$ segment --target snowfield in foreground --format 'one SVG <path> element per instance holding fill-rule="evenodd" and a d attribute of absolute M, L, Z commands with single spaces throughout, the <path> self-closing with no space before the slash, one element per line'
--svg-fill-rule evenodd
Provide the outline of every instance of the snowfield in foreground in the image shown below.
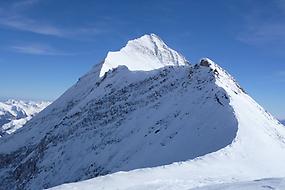
<path fill-rule="evenodd" d="M 188 189 L 189 190 L 284 190 L 285 188 L 285 178 L 270 178 L 268 179 L 262 179 L 250 181 L 237 182 L 220 184 L 194 188 Z M 92 179 L 87 181 L 76 184 L 70 184 L 64 185 L 57 187 L 51 189 L 53 190 L 91 190 L 98 189 L 92 183 Z M 142 190 L 154 190 L 161 189 L 160 186 L 155 187 L 157 186 L 148 187 L 147 185 L 142 185 L 144 186 L 136 186 L 129 189 Z M 166 189 L 175 190 L 179 190 L 182 188 L 180 187 L 175 185 L 175 183 L 171 184 L 168 180 L 168 188 Z M 117 183 L 119 184 L 114 184 L 113 188 L 111 189 L 120 189 L 121 184 Z M 172 180 L 175 181 L 175 179 Z"/>
<path fill-rule="evenodd" d="M 256 103 L 241 87 L 230 74 L 208 58 L 204 58 L 192 65 L 182 55 L 169 48 L 157 35 L 146 35 L 130 42 L 118 52 L 109 53 L 103 62 L 95 66 L 57 100 L 33 118 L 18 132 L 0 139 L 0 187 L 7 189 L 46 189 L 54 187 L 54 189 L 139 190 L 147 189 L 172 190 L 185 190 L 224 183 L 233 183 L 268 178 L 285 178 L 285 129 L 283 125 Z"/>
<path fill-rule="evenodd" d="M 263 179 L 251 181 L 241 182 L 225 184 L 221 184 L 217 185 L 203 187 L 201 188 L 195 188 L 190 190 L 284 190 L 285 188 L 285 178 L 270 178 L 268 179 Z"/>

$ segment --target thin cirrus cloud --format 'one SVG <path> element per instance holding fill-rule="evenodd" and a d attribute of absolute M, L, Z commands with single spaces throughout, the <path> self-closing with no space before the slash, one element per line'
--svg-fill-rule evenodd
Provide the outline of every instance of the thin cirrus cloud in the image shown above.
<path fill-rule="evenodd" d="M 280 83 L 281 82 L 285 82 L 285 70 L 280 70 L 282 71 L 277 71 L 276 74 L 276 76 Z"/>
<path fill-rule="evenodd" d="M 10 51 L 17 53 L 33 55 L 38 55 L 57 56 L 73 56 L 87 54 L 91 54 L 95 52 L 95 50 L 93 50 L 78 52 L 63 51 L 59 49 L 58 49 L 46 44 L 32 43 L 28 44 L 24 44 L 11 46 L 9 48 Z"/>
<path fill-rule="evenodd" d="M 24 54 L 39 55 L 61 55 L 65 56 L 72 55 L 74 55 L 70 53 L 66 53 L 58 50 L 49 46 L 40 44 L 30 44 L 26 45 L 20 45 L 12 46 L 10 49 L 15 52 Z"/>
<path fill-rule="evenodd" d="M 28 11 L 31 8 L 36 4 L 40 3 L 41 0 L 27 0 L 23 1 L 17 1 L 6 8 L 0 7 L 0 27 L 5 28 L 22 31 L 31 32 L 37 34 L 53 36 L 60 37 L 68 38 L 76 36 L 85 35 L 89 36 L 96 35 L 102 32 L 97 27 L 93 26 L 77 26 L 73 28 L 69 28 L 59 27 L 53 24 L 51 24 L 41 20 L 39 20 L 25 16 L 24 12 Z"/>
<path fill-rule="evenodd" d="M 11 7 L 18 9 L 23 9 L 31 6 L 35 4 L 40 2 L 40 0 L 23 0 L 21 1 L 17 1 L 11 5 L 13 6 Z"/>
<path fill-rule="evenodd" d="M 243 29 L 237 36 L 237 40 L 250 45 L 265 45 L 274 43 L 279 44 L 285 45 L 285 0 L 273 0 L 268 3 L 272 6 L 269 8 L 267 8 L 266 5 L 259 6 L 255 4 L 247 6 L 252 8 L 243 15 L 245 23 Z"/>
<path fill-rule="evenodd" d="M 76 36 L 81 36 L 79 35 L 85 36 L 96 35 L 102 32 L 103 31 L 96 28 L 98 27 L 77 27 L 76 29 L 68 28 L 70 29 L 64 28 L 60 28 L 53 25 L 43 23 L 33 19 L 24 18 L 24 17 L 15 16 L 13 17 L 0 18 L 0 25 L 2 25 L 2 27 L 11 28 L 15 30 L 18 30 L 30 32 L 43 35 L 56 36 L 56 37 L 69 38 Z"/>
<path fill-rule="evenodd" d="M 64 31 L 58 28 L 51 25 L 43 24 L 40 23 L 34 20 L 16 16 L 12 17 L 8 17 L 0 19 L 0 25 L 18 30 L 25 31 L 27 31 L 39 34 L 56 36 L 60 37 L 64 37 L 66 35 Z"/>
<path fill-rule="evenodd" d="M 243 32 L 238 36 L 238 40 L 248 44 L 255 45 L 265 44 L 274 42 L 281 43 L 285 43 L 285 24 L 283 23 L 273 23 L 267 22 L 261 23 L 255 22 L 257 23 L 251 23 L 251 25 L 247 30 Z"/>
<path fill-rule="evenodd" d="M 277 75 L 285 77 L 285 70 L 281 71 L 279 71 L 278 70 Z"/>
<path fill-rule="evenodd" d="M 282 83 L 282 85 L 285 81 L 285 70 L 277 70 L 268 75 L 264 76 L 265 79 L 269 81 L 271 81 L 275 83 Z"/>
<path fill-rule="evenodd" d="M 59 28 L 49 24 L 46 24 L 37 20 L 25 17 L 26 16 L 22 13 L 30 9 L 33 5 L 37 4 L 41 0 L 24 0 L 22 1 L 17 1 L 13 3 L 9 6 L 0 8 L 0 26 L 3 28 L 7 28 L 16 30 L 25 31 L 31 32 L 39 34 L 57 36 L 64 36 L 64 32 L 60 29 Z"/>

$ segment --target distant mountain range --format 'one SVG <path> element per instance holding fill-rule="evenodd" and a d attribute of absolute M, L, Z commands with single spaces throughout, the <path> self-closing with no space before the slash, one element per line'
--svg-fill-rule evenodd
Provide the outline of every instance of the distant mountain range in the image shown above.
<path fill-rule="evenodd" d="M 4 102 L 0 102 L 0 137 L 14 132 L 18 129 L 20 128 L 29 120 L 39 112 L 44 109 L 44 108 L 50 104 L 50 102 L 46 102 L 42 101 L 41 102 L 29 101 L 15 100 L 11 99 L 9 100 Z"/>

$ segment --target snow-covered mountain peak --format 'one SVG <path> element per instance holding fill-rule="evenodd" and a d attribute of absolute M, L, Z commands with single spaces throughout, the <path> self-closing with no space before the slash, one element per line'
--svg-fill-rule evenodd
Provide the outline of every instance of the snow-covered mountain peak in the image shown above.
<path fill-rule="evenodd" d="M 161 38 L 154 34 L 146 35 L 141 37 L 127 42 L 127 45 L 120 50 L 116 52 L 109 52 L 102 65 L 100 73 L 100 78 L 107 72 L 119 66 L 125 66 L 131 71 L 148 71 L 160 68 L 167 66 L 175 66 L 186 65 L 190 63 L 180 54 L 174 50 L 168 47 L 161 39 Z"/>
<path fill-rule="evenodd" d="M 147 34 L 145 35 L 144 35 L 139 38 L 132 40 L 131 40 L 127 42 L 127 46 L 133 46 L 131 45 L 138 46 L 136 45 L 144 46 L 150 49 L 154 48 L 153 47 L 153 45 L 156 45 L 159 49 L 160 47 L 160 49 L 164 47 L 168 48 L 167 46 L 160 37 L 155 34 Z"/>
<path fill-rule="evenodd" d="M 110 52 L 103 62 L 96 65 L 74 85 L 59 98 L 44 110 L 31 119 L 25 126 L 11 135 L 5 135 L 0 140 L 0 185 L 2 189 L 43 189 L 69 182 L 75 182 L 96 177 L 92 180 L 80 183 L 77 189 L 86 189 L 84 184 L 88 183 L 92 189 L 143 189 L 186 189 L 223 182 L 228 182 L 284 176 L 285 144 L 285 129 L 281 124 L 246 94 L 230 74 L 208 58 L 203 58 L 195 65 L 189 65 L 185 58 L 170 48 L 156 35 L 150 34 L 128 42 L 126 46 L 117 52 Z M 107 174 L 112 174 L 105 177 L 97 177 Z"/>
<path fill-rule="evenodd" d="M 5 102 L 8 104 L 13 104 L 22 102 L 24 101 L 12 99 L 9 99 Z"/>

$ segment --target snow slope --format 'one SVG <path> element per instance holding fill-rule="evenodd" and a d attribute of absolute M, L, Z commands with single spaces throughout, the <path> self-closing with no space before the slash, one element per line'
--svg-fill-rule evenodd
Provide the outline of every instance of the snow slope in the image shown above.
<path fill-rule="evenodd" d="M 209 186 L 198 188 L 190 189 L 193 190 L 284 190 L 285 188 L 285 178 L 270 178 L 268 179 L 262 179 L 251 181 L 239 182 L 235 183 L 223 184 Z"/>
<path fill-rule="evenodd" d="M 240 88 L 230 75 L 210 60 L 206 59 L 210 64 L 210 68 L 216 73 L 215 79 L 215 84 L 225 90 L 230 100 L 229 104 L 233 108 L 234 114 L 239 123 L 237 125 L 238 129 L 237 134 L 232 143 L 218 151 L 184 162 L 179 162 L 166 166 L 144 169 L 140 169 L 128 172 L 121 172 L 73 184 L 62 185 L 54 189 L 68 189 L 72 188 L 89 189 L 96 187 L 96 189 L 178 189 L 187 189 L 214 184 L 253 180 L 262 178 L 281 177 L 285 177 L 285 168 L 284 164 L 285 156 L 285 131 L 283 126 L 274 118 L 262 108 Z M 221 126 L 226 123 L 218 122 Z"/>
<path fill-rule="evenodd" d="M 108 54 L 107 58 L 100 64 L 96 65 L 73 86 L 57 100 L 33 118 L 18 132 L 0 139 L 0 186 L 6 189 L 39 189 L 53 187 L 64 183 L 82 181 L 74 184 L 69 184 L 57 187 L 65 189 L 82 189 L 86 187 L 94 189 L 187 189 L 219 183 L 250 180 L 269 177 L 280 177 L 285 176 L 283 165 L 285 158 L 285 130 L 277 120 L 263 110 L 255 101 L 251 99 L 228 73 L 210 60 L 205 58 L 195 65 L 190 65 L 182 56 L 178 59 L 162 58 L 163 52 L 173 52 L 166 45 L 159 49 L 157 54 L 144 51 L 136 47 L 153 47 L 159 43 L 164 44 L 158 37 L 153 38 L 154 34 L 129 42 L 127 46 L 114 54 L 124 60 L 119 65 L 116 58 L 112 60 L 113 55 Z M 161 61 L 151 61 L 154 55 Z M 132 63 L 129 58 L 136 54 Z M 131 42 L 136 42 L 134 46 L 130 46 Z M 146 69 L 145 65 L 151 64 L 151 66 Z M 139 63 L 140 57 L 144 60 Z"/>
<path fill-rule="evenodd" d="M 251 181 L 246 181 L 227 183 L 211 185 L 206 186 L 202 187 L 198 187 L 189 189 L 187 190 L 284 190 L 285 188 L 285 178 L 270 178 L 266 179 L 259 179 Z M 52 190 L 63 190 L 67 189 L 78 190 L 91 190 L 96 189 L 94 185 L 91 180 L 79 183 L 62 185 L 57 187 L 52 188 Z M 152 185 L 153 188 L 151 188 L 148 186 L 138 187 L 129 189 L 136 189 L 140 190 L 149 189 L 160 189 L 159 183 L 156 184 L 158 185 Z M 178 186 L 171 188 L 170 184 L 167 189 L 174 189 L 178 190 L 182 188 Z M 117 186 L 113 186 L 113 189 L 118 189 L 119 185 Z M 168 183 L 171 181 L 167 181 Z"/>
<path fill-rule="evenodd" d="M 49 102 L 39 102 L 27 101 L 15 100 L 11 99 L 5 102 L 0 102 L 0 137 L 6 134 L 10 134 L 14 132 L 18 129 L 20 128 L 29 120 L 35 115 L 42 110 L 51 103 Z"/>

